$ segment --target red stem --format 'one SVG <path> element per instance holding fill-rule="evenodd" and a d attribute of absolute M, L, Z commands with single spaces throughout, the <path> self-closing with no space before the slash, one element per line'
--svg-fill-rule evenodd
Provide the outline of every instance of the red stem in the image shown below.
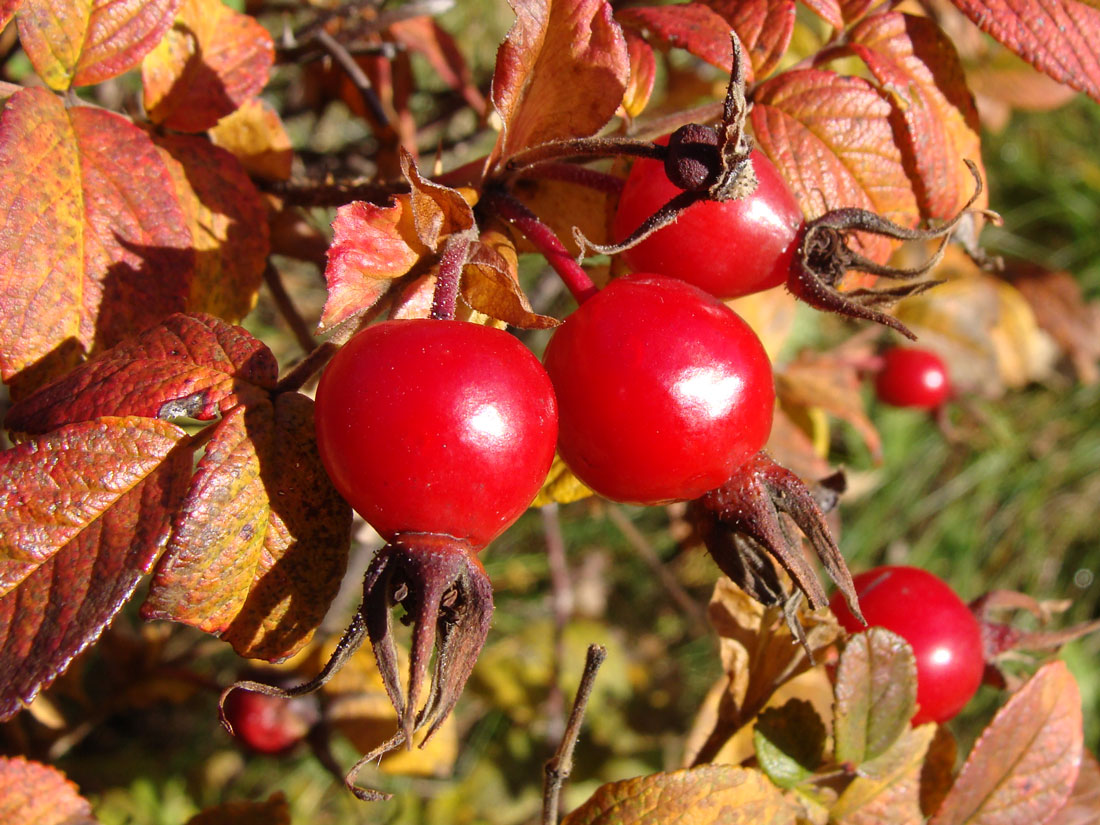
<path fill-rule="evenodd" d="M 437 320 L 454 320 L 461 276 L 469 248 L 469 239 L 460 234 L 449 237 L 445 243 L 439 262 L 436 284 L 433 295 L 430 317 Z"/>
<path fill-rule="evenodd" d="M 517 227 L 547 260 L 560 277 L 579 305 L 599 291 L 586 272 L 572 256 L 551 228 L 544 223 L 522 203 L 508 193 L 490 190 L 486 192 L 482 202 Z"/>

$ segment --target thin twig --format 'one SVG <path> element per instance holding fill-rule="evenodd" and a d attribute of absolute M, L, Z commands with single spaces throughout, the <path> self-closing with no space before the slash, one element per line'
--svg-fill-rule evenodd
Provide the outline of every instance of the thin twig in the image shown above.
<path fill-rule="evenodd" d="M 596 675 L 606 656 L 606 648 L 601 645 L 593 644 L 588 647 L 584 670 L 565 732 L 557 750 L 552 758 L 545 765 L 545 772 L 542 825 L 557 825 L 561 790 L 573 767 L 573 755 L 588 702 L 593 689 Z"/>
<path fill-rule="evenodd" d="M 326 342 L 315 349 L 296 365 L 275 385 L 278 392 L 290 392 L 297 391 L 309 381 L 331 358 L 340 347 L 330 341 Z"/>
<path fill-rule="evenodd" d="M 392 133 L 393 129 L 369 78 L 354 58 L 341 43 L 322 29 L 313 36 L 328 51 L 344 70 L 360 94 L 368 111 L 379 127 L 387 133 Z"/>
<path fill-rule="evenodd" d="M 297 342 L 307 354 L 318 348 L 318 343 L 307 323 L 298 310 L 283 283 L 281 275 L 277 268 L 269 261 L 264 271 L 264 280 L 279 312 L 287 323 Z"/>
<path fill-rule="evenodd" d="M 547 701 L 547 738 L 551 740 L 560 739 L 564 732 L 565 722 L 564 699 L 560 685 L 560 677 L 565 654 L 564 632 L 572 613 L 573 597 L 565 549 L 565 544 L 559 517 L 559 505 L 551 502 L 540 509 L 543 525 L 551 583 L 551 604 L 554 628 L 552 670 Z"/>

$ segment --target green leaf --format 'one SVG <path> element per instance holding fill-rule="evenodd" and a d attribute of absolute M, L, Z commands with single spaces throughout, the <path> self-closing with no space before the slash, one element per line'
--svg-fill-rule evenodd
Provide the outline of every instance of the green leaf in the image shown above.
<path fill-rule="evenodd" d="M 761 767 L 771 780 L 782 788 L 792 788 L 810 777 L 822 760 L 826 737 L 825 725 L 810 702 L 799 699 L 792 699 L 779 708 L 770 708 L 761 713 L 756 722 L 754 732 L 754 744 L 758 761 Z"/>

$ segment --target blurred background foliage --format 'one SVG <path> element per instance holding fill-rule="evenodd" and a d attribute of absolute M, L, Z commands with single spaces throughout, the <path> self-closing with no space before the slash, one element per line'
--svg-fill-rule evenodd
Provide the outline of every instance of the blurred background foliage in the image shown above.
<path fill-rule="evenodd" d="M 131 606 L 99 644 L 62 678 L 33 711 L 0 728 L 0 745 L 49 757 L 89 796 L 103 825 L 176 825 L 203 808 L 228 799 L 263 799 L 277 789 L 287 794 L 294 823 L 482 823 L 506 825 L 533 821 L 540 805 L 542 765 L 556 745 L 588 643 L 600 642 L 609 649 L 564 801 L 568 811 L 600 783 L 678 766 L 685 733 L 720 668 L 704 610 L 718 571 L 688 536 L 677 508 L 629 508 L 590 499 L 529 512 L 483 555 L 496 592 L 497 611 L 489 641 L 457 712 L 459 748 L 410 778 L 367 771 L 363 778 L 396 794 L 393 802 L 366 806 L 353 800 L 307 750 L 277 758 L 243 753 L 217 724 L 216 691 L 233 679 L 240 664 L 224 645 L 183 627 L 142 624 Z M 881 563 L 915 564 L 943 576 L 968 600 L 994 587 L 1019 590 L 1041 599 L 1072 599 L 1064 624 L 1100 617 L 1100 534 L 1095 513 L 1100 496 L 1100 384 L 1084 384 L 1067 364 L 1059 364 L 1039 380 L 992 397 L 961 397 L 948 409 L 948 433 L 928 414 L 884 407 L 864 388 L 868 414 L 883 438 L 882 462 L 876 463 L 849 424 L 830 423 L 828 458 L 848 470 L 853 492 L 842 500 L 840 545 L 854 572 Z M 1013 109 L 989 117 L 983 138 L 991 205 L 1005 220 L 982 235 L 988 251 L 1073 275 L 1087 300 L 1100 300 L 1100 156 L 1096 151 L 1100 107 L 1078 95 L 1053 112 Z M 287 127 L 307 162 L 353 149 L 369 159 L 371 137 L 339 100 L 318 111 L 302 104 L 301 72 L 280 70 L 266 96 L 288 113 Z M 462 0 L 441 17 L 485 88 L 498 44 L 512 20 L 503 0 Z M 1100 747 L 1100 635 L 1073 642 L 1062 653 L 1083 688 L 1088 746 Z M 246 324 L 286 361 L 297 357 L 296 344 L 265 292 Z M 786 353 L 843 339 L 851 328 L 800 309 Z M 314 268 L 286 260 L 284 273 L 305 316 L 317 317 L 324 299 L 323 282 Z M 533 298 L 559 317 L 571 306 L 546 280 L 540 259 L 529 257 L 522 269 Z M 367 535 L 352 560 L 346 597 L 338 599 L 326 628 L 338 633 L 353 609 L 371 538 Z M 986 688 L 951 728 L 968 744 L 996 707 L 1000 695 Z M 436 114 L 441 83 L 418 61 L 413 113 L 427 120 Z M 468 140 L 477 125 L 458 118 L 439 135 L 454 155 L 476 156 L 485 139 Z M 555 601 L 547 543 L 561 540 L 570 588 Z M 991 42 L 981 37 L 972 61 L 975 72 L 996 63 Z M 360 751 L 338 737 L 334 755 L 341 766 L 353 763 Z M 661 82 L 695 69 L 675 54 Z M 570 615 L 555 656 L 554 610 Z M 17 52 L 3 68 L 9 80 L 25 71 Z M 326 231 L 332 213 L 315 209 L 311 221 Z M 721 88 L 722 79 L 706 73 L 699 87 Z M 125 99 L 127 78 L 119 79 L 118 100 Z M 812 32 L 803 32 L 794 42 L 812 44 Z"/>

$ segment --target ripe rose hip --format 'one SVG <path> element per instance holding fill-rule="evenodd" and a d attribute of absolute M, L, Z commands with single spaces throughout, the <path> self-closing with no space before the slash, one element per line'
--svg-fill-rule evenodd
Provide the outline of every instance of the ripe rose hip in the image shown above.
<path fill-rule="evenodd" d="M 884 353 L 882 367 L 875 377 L 876 396 L 883 402 L 894 406 L 933 409 L 940 406 L 950 397 L 952 390 L 946 366 L 938 355 L 928 350 L 898 347 L 889 349 Z"/>
<path fill-rule="evenodd" d="M 930 721 L 943 722 L 953 717 L 964 707 L 980 686 L 985 666 L 980 626 L 968 607 L 942 579 L 919 568 L 900 566 L 874 568 L 853 578 L 863 616 L 871 626 L 879 626 L 898 634 L 910 644 L 916 657 L 918 709 L 912 720 L 915 725 Z M 850 632 L 857 632 L 863 629 L 837 594 L 829 605 L 843 627 Z"/>

